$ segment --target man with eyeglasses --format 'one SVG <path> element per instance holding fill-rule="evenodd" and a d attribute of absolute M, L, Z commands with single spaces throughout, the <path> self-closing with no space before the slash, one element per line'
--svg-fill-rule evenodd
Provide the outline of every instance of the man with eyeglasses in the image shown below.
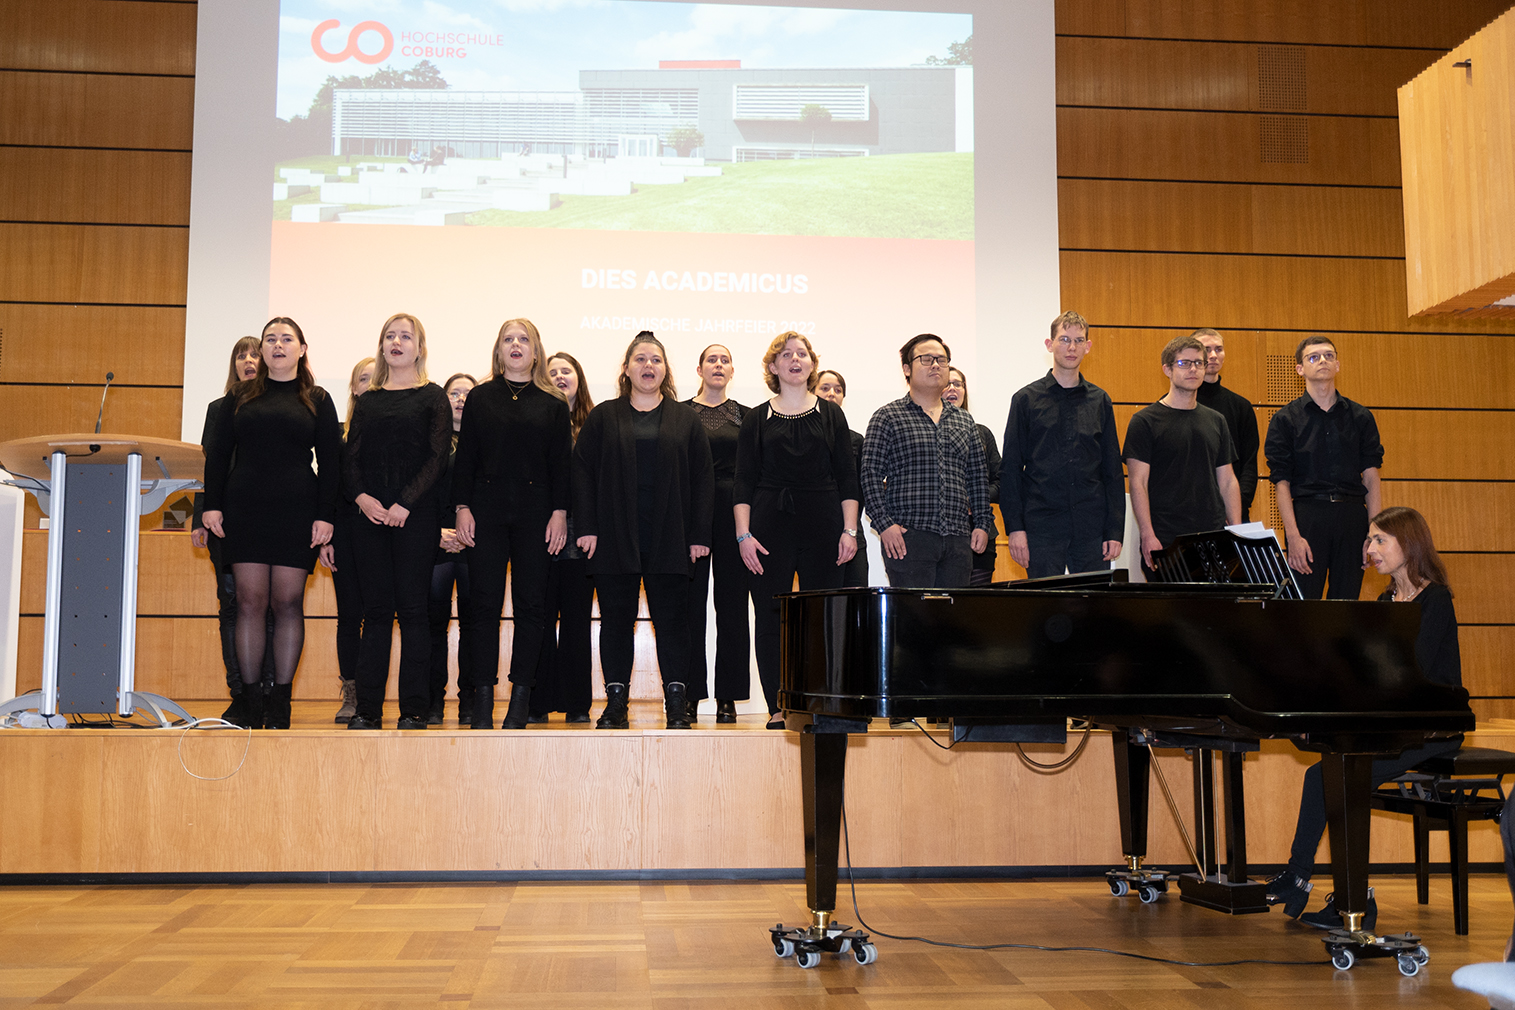
<path fill-rule="evenodd" d="M 1158 401 L 1135 414 L 1128 426 L 1124 451 L 1129 478 L 1132 509 L 1140 531 L 1140 547 L 1146 571 L 1152 571 L 1152 552 L 1168 547 L 1178 535 L 1213 531 L 1241 521 L 1240 488 L 1232 465 L 1235 455 L 1225 419 L 1217 412 L 1198 403 L 1197 394 L 1205 373 L 1205 348 L 1193 335 L 1175 338 L 1164 347 L 1161 358 L 1163 371 L 1170 381 L 1170 391 Z"/>
<path fill-rule="evenodd" d="M 1221 383 L 1221 372 L 1225 359 L 1224 337 L 1212 328 L 1199 328 L 1192 334 L 1206 349 L 1206 364 L 1204 378 L 1197 395 L 1199 403 L 1217 411 L 1225 418 L 1238 458 L 1233 465 L 1240 488 L 1242 521 L 1247 522 L 1258 482 L 1258 453 L 1260 442 L 1256 415 L 1253 405 L 1244 397 Z"/>
<path fill-rule="evenodd" d="M 1092 346 L 1086 319 L 1070 309 L 1053 320 L 1046 345 L 1054 361 L 1047 375 L 1020 389 L 1012 399 L 1003 442 L 999 497 L 1011 556 L 1033 579 L 1105 568 L 1120 553 L 1125 523 L 1125 495 L 1118 436 L 1111 399 L 1103 390 L 1084 379 L 1079 368 Z"/>
<path fill-rule="evenodd" d="M 983 553 L 995 531 L 983 447 L 971 415 L 941 399 L 949 377 L 950 349 L 936 334 L 921 334 L 906 342 L 899 353 L 908 388 L 907 395 L 878 409 L 869 422 L 863 445 L 860 477 L 868 520 L 880 536 L 889 585 L 918 588 L 966 587 L 971 579 L 971 553 Z"/>
<path fill-rule="evenodd" d="M 1288 560 L 1304 599 L 1335 598 L 1357 600 L 1361 590 L 1368 520 L 1381 509 L 1380 469 L 1384 454 L 1374 415 L 1365 407 L 1340 395 L 1335 386 L 1341 363 L 1334 343 L 1323 335 L 1302 339 L 1296 350 L 1296 371 L 1305 381 L 1306 393 L 1279 410 L 1269 423 L 1264 449 L 1285 534 Z"/>

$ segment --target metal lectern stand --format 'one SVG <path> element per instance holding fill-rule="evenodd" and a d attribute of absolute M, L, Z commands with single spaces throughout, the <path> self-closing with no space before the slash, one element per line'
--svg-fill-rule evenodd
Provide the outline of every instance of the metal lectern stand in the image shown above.
<path fill-rule="evenodd" d="M 6 482 L 34 494 L 49 523 L 41 689 L 0 705 L 0 716 L 32 710 L 55 726 L 57 714 L 110 713 L 128 716 L 143 707 L 163 726 L 171 725 L 170 714 L 190 721 L 192 717 L 174 701 L 134 689 L 140 515 L 159 509 L 168 495 L 200 487 L 203 462 L 200 446 L 163 439 L 86 434 L 37 437 L 0 443 L 0 464 L 15 477 Z"/>

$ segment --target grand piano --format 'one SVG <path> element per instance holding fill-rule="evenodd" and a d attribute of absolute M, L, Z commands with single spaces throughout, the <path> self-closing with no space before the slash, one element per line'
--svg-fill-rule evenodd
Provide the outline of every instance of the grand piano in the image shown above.
<path fill-rule="evenodd" d="M 1112 730 L 1123 854 L 1134 871 L 1145 854 L 1151 740 L 1164 738 L 1237 751 L 1262 738 L 1285 738 L 1322 756 L 1336 903 L 1345 925 L 1325 938 L 1338 967 L 1364 956 L 1400 956 L 1400 970 L 1410 973 L 1419 940 L 1374 936 L 1360 930 L 1367 904 L 1370 773 L 1372 758 L 1475 727 L 1466 691 L 1425 680 L 1414 659 L 1419 607 L 1372 602 L 1287 600 L 1273 584 L 1131 583 L 1122 570 L 969 589 L 936 590 L 869 588 L 794 593 L 781 597 L 783 633 L 779 700 L 789 729 L 800 733 L 808 925 L 771 930 L 775 951 L 812 967 L 822 951 L 851 951 L 862 964 L 877 956 L 866 935 L 833 922 L 848 735 L 867 731 L 871 719 L 950 719 L 954 738 L 965 741 L 1059 741 L 1070 717 Z"/>

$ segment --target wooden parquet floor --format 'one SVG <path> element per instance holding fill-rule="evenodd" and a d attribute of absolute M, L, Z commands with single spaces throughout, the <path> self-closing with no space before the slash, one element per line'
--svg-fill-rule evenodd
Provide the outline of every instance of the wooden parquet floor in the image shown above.
<path fill-rule="evenodd" d="M 1376 878 L 1381 925 L 1422 933 L 1433 958 L 1416 978 L 1403 978 L 1388 959 L 1337 972 L 1327 965 L 1182 967 L 1088 953 L 959 950 L 879 938 L 877 964 L 827 958 L 813 971 L 774 957 L 765 928 L 806 918 L 801 882 L 592 883 L 0 888 L 0 1010 L 27 1006 L 277 1008 L 324 1010 L 445 1006 L 561 1010 L 792 1008 L 1137 1010 L 1141 1008 L 1483 1007 L 1482 1000 L 1451 987 L 1449 973 L 1464 963 L 1499 959 L 1511 922 L 1511 901 L 1502 876 L 1480 876 L 1473 881 L 1471 937 L 1453 936 L 1448 883 L 1434 881 L 1431 906 L 1415 905 L 1413 878 Z M 1291 960 L 1324 958 L 1318 934 L 1275 913 L 1234 918 L 1182 904 L 1172 895 L 1151 906 L 1112 897 L 1100 880 L 867 882 L 858 885 L 863 914 L 874 928 L 969 943 L 1012 941 L 1103 946 L 1200 962 L 1252 957 Z"/>

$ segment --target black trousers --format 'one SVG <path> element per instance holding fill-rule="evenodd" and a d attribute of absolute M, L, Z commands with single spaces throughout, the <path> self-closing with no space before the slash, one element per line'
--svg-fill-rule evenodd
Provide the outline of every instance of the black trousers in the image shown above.
<path fill-rule="evenodd" d="M 445 698 L 449 672 L 447 630 L 452 618 L 454 585 L 456 587 L 459 632 L 457 698 L 468 697 L 473 685 L 471 673 L 473 659 L 471 648 L 473 630 L 469 608 L 470 588 L 469 567 L 461 554 L 447 556 L 453 560 L 433 564 L 428 600 L 428 614 L 430 647 L 428 680 L 431 705 L 440 705 Z"/>
<path fill-rule="evenodd" d="M 842 529 L 840 498 L 837 492 L 790 492 L 794 512 L 779 511 L 780 492 L 760 488 L 753 498 L 750 530 L 769 553 L 759 556 L 764 574 L 751 576 L 751 592 L 755 610 L 754 639 L 759 676 L 770 715 L 777 713 L 780 657 L 780 605 L 775 595 L 791 592 L 797 575 L 801 590 L 842 588 L 845 569 L 835 563 Z"/>
<path fill-rule="evenodd" d="M 1293 501 L 1296 522 L 1301 535 L 1310 545 L 1313 557 L 1311 574 L 1293 573 L 1304 599 L 1321 599 L 1323 589 L 1327 599 L 1358 600 L 1363 580 L 1362 551 L 1366 537 L 1369 517 L 1364 502 L 1333 502 L 1323 499 L 1301 498 Z"/>
<path fill-rule="evenodd" d="M 511 589 L 513 632 L 509 681 L 530 689 L 535 683 L 545 625 L 549 556 L 544 534 L 552 510 L 540 501 L 521 505 L 505 505 L 484 501 L 475 507 L 475 546 L 467 552 L 470 571 L 470 618 L 474 625 L 472 675 L 476 688 L 499 683 L 500 623 L 508 574 Z"/>
<path fill-rule="evenodd" d="M 402 638 L 398 680 L 400 717 L 427 717 L 430 700 L 428 677 L 430 646 L 427 621 L 427 604 L 433 560 L 440 531 L 434 511 L 419 509 L 411 513 L 403 527 L 382 526 L 364 520 L 353 525 L 353 548 L 363 601 L 363 625 L 358 659 L 357 713 L 375 721 L 381 717 L 389 664 L 392 629 L 397 618 Z"/>
<path fill-rule="evenodd" d="M 690 586 L 688 607 L 689 641 L 688 697 L 692 702 L 708 698 L 707 597 L 713 573 L 717 639 L 715 673 L 715 697 L 721 700 L 744 700 L 749 696 L 750 675 L 749 574 L 737 548 L 731 485 L 718 482 L 716 488 L 711 554 L 696 561 Z"/>
<path fill-rule="evenodd" d="M 634 637 L 640 587 L 645 587 L 649 612 L 654 628 L 660 676 L 665 685 L 683 676 L 688 664 L 688 630 L 685 623 L 689 578 L 683 574 L 596 574 L 593 578 L 600 605 L 600 632 L 599 645 L 602 674 L 606 684 L 629 684 L 634 657 Z"/>
<path fill-rule="evenodd" d="M 337 614 L 336 623 L 336 652 L 340 679 L 345 680 L 356 680 L 362 630 L 363 602 L 352 539 L 355 520 L 350 516 L 340 514 L 334 526 L 332 542 L 335 568 L 332 575 Z M 385 647 L 384 667 L 389 667 L 388 643 Z M 360 515 L 356 521 L 369 522 Z"/>
<path fill-rule="evenodd" d="M 1302 880 L 1309 880 L 1313 873 L 1316 854 L 1327 827 L 1327 818 L 1321 767 L 1318 762 L 1307 769 L 1304 777 L 1300 808 L 1288 868 Z M 1396 756 L 1372 761 L 1372 788 L 1376 788 L 1432 757 L 1460 749 L 1462 742 L 1461 737 L 1451 740 L 1438 740 L 1407 750 Z"/>
<path fill-rule="evenodd" d="M 868 552 L 868 546 L 866 536 L 860 527 L 857 539 L 858 548 L 852 559 L 843 566 L 843 587 L 867 587 L 870 583 Z"/>
<path fill-rule="evenodd" d="M 592 698 L 592 646 L 591 637 L 594 584 L 588 573 L 588 560 L 582 557 L 549 560 L 545 606 L 546 622 L 530 708 L 532 715 L 543 715 L 556 711 L 572 714 L 588 714 Z"/>
<path fill-rule="evenodd" d="M 1103 559 L 1103 541 L 1075 541 L 1067 539 L 1041 541 L 1031 540 L 1028 534 L 1028 549 L 1030 556 L 1027 572 L 1031 579 L 1108 569 L 1111 563 Z"/>
<path fill-rule="evenodd" d="M 891 586 L 913 588 L 955 588 L 968 586 L 971 578 L 973 556 L 968 535 L 943 535 L 925 531 L 907 529 L 904 535 L 906 558 L 896 560 L 885 557 L 885 568 Z"/>

